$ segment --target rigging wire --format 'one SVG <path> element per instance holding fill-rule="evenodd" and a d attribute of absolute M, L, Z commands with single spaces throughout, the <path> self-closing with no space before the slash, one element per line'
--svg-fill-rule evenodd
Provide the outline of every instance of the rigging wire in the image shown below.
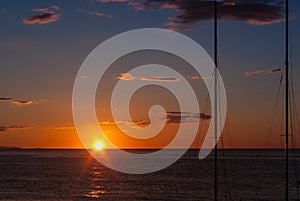
<path fill-rule="evenodd" d="M 297 131 L 299 132 L 300 130 L 297 107 L 295 99 L 294 86 L 293 66 L 292 57 L 292 50 L 290 41 L 289 40 L 290 54 L 290 80 L 291 78 L 290 88 L 291 112 L 291 123 L 292 129 L 291 127 L 292 135 L 292 155 L 293 161 L 292 159 L 294 169 L 295 179 L 296 190 L 297 194 L 296 194 L 298 201 L 300 197 L 300 183 L 298 171 L 298 163 L 297 156 L 295 148 L 297 147 Z"/>

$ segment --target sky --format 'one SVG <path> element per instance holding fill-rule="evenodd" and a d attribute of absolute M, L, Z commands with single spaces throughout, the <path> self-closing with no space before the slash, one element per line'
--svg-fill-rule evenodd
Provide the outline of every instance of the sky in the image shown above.
<path fill-rule="evenodd" d="M 74 126 L 72 114 L 72 92 L 75 79 L 81 65 L 89 53 L 106 39 L 126 31 L 142 28 L 163 28 L 176 31 L 189 37 L 201 45 L 213 57 L 213 1 L 191 0 L 186 1 L 180 0 L 78 0 L 70 2 L 66 1 L 33 1 L 1 0 L 0 5 L 0 88 L 0 146 L 15 146 L 29 148 L 83 148 Z M 218 33 L 219 68 L 226 89 L 228 105 L 227 118 L 227 127 L 223 134 L 224 146 L 228 148 L 283 148 L 282 130 L 283 100 L 283 90 L 281 92 L 273 123 L 272 119 L 278 86 L 285 62 L 284 53 L 284 17 L 285 6 L 283 1 L 275 0 L 255 0 L 251 1 L 241 0 L 219 0 L 218 5 L 219 16 Z M 213 117 L 210 113 L 210 104 L 207 105 L 207 90 L 203 84 L 203 79 L 190 70 L 185 62 L 165 53 L 150 51 L 132 53 L 115 62 L 106 73 L 104 79 L 99 82 L 96 99 L 96 108 L 99 124 L 109 139 L 116 145 L 123 148 L 160 148 L 166 146 L 174 137 L 180 123 L 185 124 L 200 122 L 200 129 L 192 147 L 199 147 L 209 124 Z M 159 104 L 166 108 L 166 126 L 156 137 L 143 141 L 133 139 L 121 133 L 117 127 L 110 110 L 110 99 L 113 87 L 119 80 L 130 82 L 137 79 L 151 79 L 160 82 L 177 82 L 177 78 L 166 78 L 156 77 L 140 78 L 126 72 L 135 67 L 151 60 L 171 66 L 181 72 L 191 85 L 197 92 L 201 113 L 198 118 L 192 113 L 178 113 L 180 108 L 173 95 L 166 90 L 153 86 L 138 91 L 132 99 L 130 105 L 130 112 L 134 123 L 120 122 L 128 125 L 146 127 L 149 123 L 148 110 L 152 105 Z M 300 26 L 300 1 L 290 0 L 290 60 L 294 78 L 294 89 L 296 101 L 300 99 L 300 68 L 300 58 L 298 54 L 300 45 Z"/>

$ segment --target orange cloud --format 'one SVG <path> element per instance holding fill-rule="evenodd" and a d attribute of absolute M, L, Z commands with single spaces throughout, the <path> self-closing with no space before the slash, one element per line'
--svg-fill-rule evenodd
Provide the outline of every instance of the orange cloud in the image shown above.
<path fill-rule="evenodd" d="M 179 78 L 163 77 L 143 77 L 145 78 L 141 78 L 141 80 L 148 81 L 153 81 L 168 82 L 176 82 L 180 80 Z"/>
<path fill-rule="evenodd" d="M 118 79 L 123 80 L 131 80 L 135 79 L 133 75 L 129 73 L 122 73 L 118 78 Z"/>
<path fill-rule="evenodd" d="M 33 104 L 33 101 L 26 100 L 23 100 L 19 101 L 15 101 L 9 102 L 14 105 L 21 106 L 29 105 Z"/>
<path fill-rule="evenodd" d="M 244 75 L 249 76 L 260 74 L 264 72 L 264 70 L 255 70 L 251 71 L 248 71 L 244 73 Z"/>
<path fill-rule="evenodd" d="M 224 1 L 222 5 L 225 6 L 234 6 L 237 4 L 235 2 L 227 1 L 225 1 L 225 3 Z"/>
<path fill-rule="evenodd" d="M 193 80 L 197 80 L 202 78 L 199 76 L 188 76 L 187 79 Z"/>

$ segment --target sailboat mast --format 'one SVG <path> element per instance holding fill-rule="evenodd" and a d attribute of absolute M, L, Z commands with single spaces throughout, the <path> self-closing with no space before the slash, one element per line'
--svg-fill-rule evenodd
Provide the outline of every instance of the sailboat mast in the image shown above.
<path fill-rule="evenodd" d="M 285 124 L 286 124 L 285 146 L 285 197 L 287 201 L 288 201 L 289 183 L 288 185 L 289 179 L 289 131 L 289 28 L 288 30 L 289 22 L 289 0 L 286 0 L 286 4 L 285 23 L 285 74 L 286 78 L 285 80 L 286 82 L 285 99 L 286 120 Z"/>
<path fill-rule="evenodd" d="M 215 65 L 214 80 L 214 124 L 214 138 L 215 142 L 214 159 L 214 200 L 217 201 L 218 199 L 218 177 L 217 172 L 218 168 L 217 164 L 218 160 L 217 146 L 218 136 L 217 134 L 218 130 L 218 115 L 217 117 L 218 109 L 218 92 L 217 94 L 218 83 L 217 70 L 218 66 L 217 47 L 218 49 L 217 42 L 217 28 L 218 22 L 217 9 L 217 0 L 214 0 L 214 61 Z"/>

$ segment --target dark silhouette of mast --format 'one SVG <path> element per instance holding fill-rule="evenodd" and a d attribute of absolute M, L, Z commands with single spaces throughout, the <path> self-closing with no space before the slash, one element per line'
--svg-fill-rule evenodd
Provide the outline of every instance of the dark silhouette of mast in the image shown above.
<path fill-rule="evenodd" d="M 218 65 L 217 48 L 218 48 L 217 43 L 217 28 L 218 22 L 217 9 L 218 5 L 217 4 L 217 0 L 214 0 L 214 61 L 215 65 L 214 80 L 214 124 L 214 138 L 215 142 L 214 157 L 214 200 L 217 201 L 218 199 L 218 177 L 217 173 L 218 163 L 217 165 L 218 160 L 217 145 L 218 137 L 217 133 L 218 129 L 218 115 L 217 117 L 218 109 L 218 98 L 217 100 L 218 94 L 217 89 L 218 85 L 218 81 L 217 72 Z"/>
<path fill-rule="evenodd" d="M 289 32 L 288 28 L 289 22 L 288 24 L 289 18 L 289 0 L 286 0 L 286 4 L 285 23 L 285 74 L 286 78 L 285 80 L 286 82 L 285 101 L 286 123 L 285 121 L 286 126 L 285 143 L 285 197 L 286 201 L 288 201 L 289 195 L 288 197 L 289 189 L 289 183 L 288 185 L 289 179 L 289 91 L 289 42 Z"/>

